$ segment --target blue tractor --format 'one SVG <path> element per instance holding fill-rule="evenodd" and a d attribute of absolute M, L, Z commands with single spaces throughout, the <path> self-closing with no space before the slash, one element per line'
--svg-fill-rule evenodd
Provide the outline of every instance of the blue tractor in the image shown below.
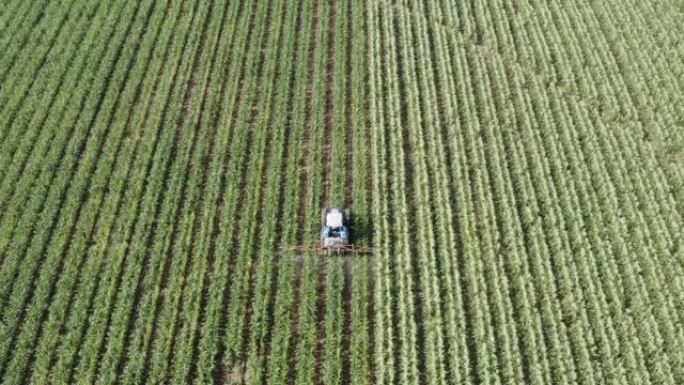
<path fill-rule="evenodd" d="M 364 245 L 357 246 L 352 243 L 351 232 L 351 215 L 349 209 L 331 208 L 325 208 L 321 210 L 320 245 L 315 246 L 311 245 L 285 246 L 281 250 L 290 251 L 294 251 L 301 254 L 316 251 L 319 253 L 327 255 L 335 254 L 347 256 L 351 254 L 374 254 L 377 250 L 375 247 Z"/>
<path fill-rule="evenodd" d="M 348 209 L 342 210 L 338 208 L 324 208 L 321 212 L 321 226 L 322 226 L 320 239 L 321 243 L 321 249 L 327 254 L 336 253 L 340 253 L 350 248 L 350 233 L 349 229 L 350 213 Z"/>

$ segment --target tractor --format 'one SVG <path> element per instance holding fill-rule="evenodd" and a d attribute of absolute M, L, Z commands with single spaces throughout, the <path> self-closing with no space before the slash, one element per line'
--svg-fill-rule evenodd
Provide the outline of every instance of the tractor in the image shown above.
<path fill-rule="evenodd" d="M 334 253 L 339 253 L 350 248 L 350 213 L 349 209 L 342 210 L 338 208 L 325 208 L 321 210 L 321 225 L 320 244 L 321 250 L 328 254 Z"/>
<path fill-rule="evenodd" d="M 320 242 L 318 245 L 309 245 L 287 246 L 281 248 L 285 251 L 293 251 L 298 253 L 317 252 L 320 254 L 327 255 L 373 254 L 377 248 L 366 246 L 357 246 L 352 243 L 352 231 L 351 214 L 349 209 L 331 208 L 325 208 L 321 210 L 321 219 Z"/>

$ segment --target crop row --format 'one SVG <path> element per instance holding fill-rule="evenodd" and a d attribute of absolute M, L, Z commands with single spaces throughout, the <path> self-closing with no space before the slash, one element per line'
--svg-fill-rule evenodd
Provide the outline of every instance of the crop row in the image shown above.
<path fill-rule="evenodd" d="M 3 365 L 8 371 L 6 379 L 10 382 L 17 381 L 13 376 L 23 376 L 23 369 L 40 324 L 46 303 L 53 297 L 56 275 L 62 272 L 62 265 L 68 268 L 79 266 L 78 261 L 65 265 L 63 261 L 65 246 L 75 239 L 72 230 L 82 206 L 83 196 L 89 187 L 98 158 L 112 161 L 117 151 L 119 137 L 115 132 L 106 143 L 100 140 L 110 121 L 113 104 L 103 104 L 104 99 L 116 100 L 130 68 L 128 63 L 138 47 L 138 40 L 134 38 L 129 39 L 127 49 L 116 48 L 129 34 L 134 21 L 144 24 L 144 13 L 139 13 L 140 7 L 128 7 L 128 23 L 106 25 L 114 28 L 112 49 L 103 54 L 103 62 L 112 64 L 98 66 L 98 62 L 93 60 L 91 70 L 110 71 L 96 75 L 97 81 L 91 88 L 69 141 L 56 153 L 48 158 L 60 164 L 42 169 L 43 175 L 51 180 L 50 190 L 39 196 L 34 196 L 23 212 L 22 220 L 38 214 L 40 219 L 23 228 L 20 222 L 6 252 L 10 257 L 3 260 L 5 266 L 20 265 L 12 290 L 11 302 L 4 310 L 7 322 L 2 330 L 3 354 L 16 343 L 16 350 L 7 366 Z M 27 244 L 32 229 L 38 235 Z M 29 293 L 32 298 L 29 306 L 25 306 Z M 64 276 L 68 283 L 69 275 L 68 270 Z M 17 334 L 21 322 L 21 331 Z"/>
<path fill-rule="evenodd" d="M 425 383 L 521 383 L 677 382 L 681 377 L 681 354 L 673 346 L 681 341 L 678 280 L 682 265 L 673 262 L 678 230 L 678 172 L 661 166 L 654 144 L 642 139 L 643 118 L 670 120 L 668 113 L 656 114 L 653 105 L 676 108 L 668 92 L 659 100 L 638 100 L 638 92 L 650 88 L 674 63 L 650 64 L 647 54 L 634 61 L 623 55 L 634 40 L 619 36 L 603 5 L 556 5 L 533 1 L 514 5 L 497 2 L 402 1 L 391 6 L 369 4 L 371 79 L 374 171 L 392 170 L 386 178 L 374 177 L 373 193 L 388 197 L 388 202 L 376 198 L 374 219 L 385 265 L 376 268 L 376 375 L 379 383 L 411 383 L 417 374 Z M 643 76 L 630 67 L 639 62 L 659 68 Z M 414 241 L 405 258 L 404 237 Z M 639 17 L 625 8 L 622 20 Z M 405 215 L 411 218 L 407 230 L 402 223 Z"/>
<path fill-rule="evenodd" d="M 0 16 L 0 120 L 0 380 L 3 384 L 68 383 L 430 384 L 529 384 L 682 383 L 684 379 L 682 224 L 681 112 L 681 8 L 670 2 L 591 2 L 400 0 L 394 2 L 309 0 L 92 2 L 77 0 L 58 2 L 10 0 Z M 378 248 L 372 255 L 329 257 L 287 251 L 295 244 L 317 245 L 321 207 L 352 208 L 353 241 Z"/>

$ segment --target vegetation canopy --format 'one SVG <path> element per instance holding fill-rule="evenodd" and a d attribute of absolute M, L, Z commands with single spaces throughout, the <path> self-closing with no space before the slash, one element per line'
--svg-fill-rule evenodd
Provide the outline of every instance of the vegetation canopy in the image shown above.
<path fill-rule="evenodd" d="M 679 1 L 407 0 L 3 0 L 0 15 L 0 385 L 47 384 L 501 385 L 684 384 L 684 8 Z M 328 256 L 318 252 L 327 208 L 348 209 L 330 232 L 340 246 Z"/>

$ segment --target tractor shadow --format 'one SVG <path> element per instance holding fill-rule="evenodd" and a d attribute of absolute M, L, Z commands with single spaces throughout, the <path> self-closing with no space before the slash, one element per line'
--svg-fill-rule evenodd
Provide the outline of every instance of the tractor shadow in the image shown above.
<path fill-rule="evenodd" d="M 373 228 L 370 219 L 366 216 L 354 216 L 353 214 L 350 220 L 351 243 L 361 246 L 373 246 Z"/>

